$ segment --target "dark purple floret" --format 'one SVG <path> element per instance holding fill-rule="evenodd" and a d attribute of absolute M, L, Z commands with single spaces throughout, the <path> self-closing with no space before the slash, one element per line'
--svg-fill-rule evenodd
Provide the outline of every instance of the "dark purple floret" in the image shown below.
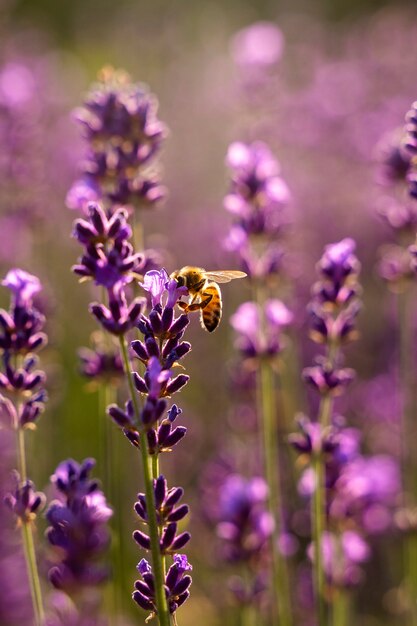
<path fill-rule="evenodd" d="M 313 367 L 303 369 L 303 379 L 320 393 L 325 394 L 337 395 L 344 392 L 343 391 L 355 377 L 355 372 L 350 368 L 337 368 L 319 356 L 316 360 L 318 364 Z"/>
<path fill-rule="evenodd" d="M 83 376 L 92 380 L 105 380 L 113 383 L 122 379 L 124 375 L 123 365 L 119 350 L 115 346 L 114 350 L 101 348 L 95 345 L 94 349 L 82 348 L 78 350 L 78 354 L 80 361 L 80 370 Z"/>
<path fill-rule="evenodd" d="M 93 303 L 90 306 L 90 311 L 96 318 L 106 331 L 117 336 L 124 335 L 136 325 L 144 309 L 146 302 L 144 298 L 136 298 L 128 305 L 123 288 L 112 289 L 109 293 L 110 295 L 109 308 L 103 304 Z"/>
<path fill-rule="evenodd" d="M 297 421 L 300 432 L 291 434 L 288 438 L 290 443 L 298 453 L 313 456 L 322 453 L 335 453 L 339 445 L 338 434 L 337 430 L 333 427 L 322 428 L 318 422 L 312 422 L 307 416 L 300 416 Z"/>
<path fill-rule="evenodd" d="M 34 276 L 20 269 L 15 269 L 8 272 L 2 284 L 10 289 L 13 294 L 11 305 L 9 311 L 0 310 L 0 348 L 11 354 L 20 354 L 24 355 L 41 349 L 47 342 L 46 335 L 42 332 L 45 322 L 45 317 L 33 306 L 33 296 L 40 291 L 41 287 L 39 280 Z"/>
<path fill-rule="evenodd" d="M 132 245 L 125 240 L 119 241 L 118 239 L 110 248 L 101 243 L 95 244 L 87 244 L 85 253 L 81 258 L 79 264 L 73 266 L 72 270 L 81 277 L 93 279 L 96 285 L 102 286 L 109 290 L 130 282 L 133 278 L 133 274 L 141 271 L 143 263 L 143 256 L 139 253 L 134 253 Z"/>
<path fill-rule="evenodd" d="M 179 487 L 175 487 L 168 489 L 165 477 L 161 475 L 154 483 L 154 490 L 155 504 L 157 515 L 157 520 L 159 525 L 165 525 L 174 522 L 178 522 L 186 516 L 189 510 L 187 505 L 183 505 L 177 506 L 183 494 L 183 489 Z M 144 493 L 138 493 L 138 500 L 135 504 L 135 510 L 138 515 L 143 521 L 147 522 L 147 508 Z"/>
<path fill-rule="evenodd" d="M 186 556 L 181 554 L 176 554 L 165 578 L 165 590 L 167 598 L 169 611 L 172 615 L 189 597 L 189 588 L 192 581 L 191 576 L 185 572 L 192 571 L 192 566 L 189 564 Z M 137 567 L 142 579 L 135 582 L 135 590 L 132 595 L 133 598 L 138 605 L 145 610 L 150 611 L 155 615 L 157 615 L 152 568 L 146 560 L 142 559 Z"/>
<path fill-rule="evenodd" d="M 91 458 L 87 458 L 80 464 L 73 460 L 69 459 L 59 464 L 51 478 L 51 483 L 55 485 L 59 492 L 67 499 L 71 501 L 82 498 L 98 490 L 98 482 L 90 478 L 89 474 L 95 465 L 95 460 Z"/>
<path fill-rule="evenodd" d="M 74 222 L 73 236 L 83 245 L 96 244 L 105 244 L 109 242 L 120 242 L 130 239 L 132 235 L 132 230 L 127 222 L 128 212 L 124 209 L 118 209 L 108 218 L 99 203 L 90 203 L 88 206 L 88 219 L 79 219 Z"/>
<path fill-rule="evenodd" d="M 405 145 L 412 155 L 417 154 L 417 101 L 412 104 L 410 111 L 406 115 L 406 120 L 405 133 L 406 131 Z"/>
<path fill-rule="evenodd" d="M 32 481 L 27 480 L 20 484 L 20 478 L 17 472 L 14 472 L 16 485 L 14 492 L 6 495 L 4 499 L 5 503 L 22 523 L 28 523 L 34 520 L 38 512 L 44 507 L 46 499 L 45 495 L 41 492 L 36 492 Z"/>

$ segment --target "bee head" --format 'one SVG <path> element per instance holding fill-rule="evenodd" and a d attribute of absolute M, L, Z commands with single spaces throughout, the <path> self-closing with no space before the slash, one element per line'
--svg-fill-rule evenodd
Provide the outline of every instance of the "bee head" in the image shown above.
<path fill-rule="evenodd" d="M 173 276 L 173 278 L 177 281 L 178 287 L 181 287 L 186 286 L 186 280 L 184 276 L 180 275 Z"/>

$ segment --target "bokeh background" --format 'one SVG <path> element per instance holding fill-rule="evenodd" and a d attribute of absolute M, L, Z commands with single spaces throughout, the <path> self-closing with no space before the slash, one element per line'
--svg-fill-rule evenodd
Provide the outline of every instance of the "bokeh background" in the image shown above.
<path fill-rule="evenodd" d="M 88 313 L 88 303 L 95 297 L 92 287 L 78 284 L 70 269 L 80 252 L 70 234 L 75 213 L 65 207 L 65 198 L 84 152 L 79 129 L 71 116 L 103 65 L 127 69 L 133 80 L 147 83 L 160 100 L 159 116 L 170 129 L 160 161 L 169 197 L 160 208 L 142 212 L 146 244 L 161 248 L 168 272 L 189 263 L 213 269 L 235 267 L 236 260 L 222 245 L 232 219 L 222 207 L 228 184 L 225 156 L 230 141 L 267 140 L 280 162 L 292 195 L 292 226 L 287 235 L 288 265 L 287 302 L 295 312 L 296 327 L 288 358 L 287 432 L 296 413 L 309 405 L 300 388 L 300 371 L 311 359 L 312 349 L 306 338 L 305 311 L 316 263 L 325 244 L 347 236 L 355 238 L 363 268 L 364 312 L 361 321 L 361 339 L 349 352 L 350 364 L 358 370 L 358 381 L 343 407 L 352 423 L 363 430 L 365 447 L 374 453 L 398 454 L 398 431 L 394 408 L 380 390 L 392 372 L 394 323 L 393 302 L 377 270 L 380 246 L 393 238 L 378 214 L 382 194 L 378 179 L 378 156 L 382 138 L 403 124 L 404 115 L 417 95 L 417 8 L 414 2 L 345 0 L 303 1 L 153 2 L 72 0 L 0 1 L 0 134 L 2 148 L 0 158 L 0 274 L 17 265 L 40 277 L 44 285 L 43 306 L 48 318 L 49 346 L 44 358 L 48 372 L 50 402 L 30 443 L 30 472 L 38 487 L 45 485 L 57 464 L 64 458 L 101 457 L 104 418 L 97 393 L 78 373 L 77 348 L 87 344 L 96 325 Z M 224 289 L 225 318 L 217 334 L 208 337 L 194 319 L 189 335 L 194 348 L 186 366 L 192 378 L 180 402 L 189 433 L 180 452 L 166 464 L 173 483 L 183 485 L 193 510 L 190 525 L 194 538 L 190 553 L 195 575 L 192 598 L 182 612 L 181 626 L 191 625 L 204 613 L 206 626 L 225 623 L 223 610 L 231 610 L 223 582 L 227 573 L 216 558 L 214 530 L 205 524 L 201 486 L 208 464 L 230 448 L 239 457 L 239 431 L 232 409 L 236 397 L 229 378 L 234 338 L 227 320 L 240 302 L 250 297 L 247 287 L 233 283 Z M 237 32 L 259 20 L 272 22 L 283 32 L 283 53 L 261 81 L 237 63 L 232 42 Z M 135 452 L 114 428 L 114 440 L 120 459 L 117 469 L 127 545 L 135 523 L 132 506 L 138 487 L 139 468 Z M 394 582 L 388 573 L 380 572 L 376 583 L 372 566 L 359 597 L 363 626 L 393 622 L 388 591 Z M 127 549 L 125 619 L 142 620 L 129 597 L 139 553 L 133 543 Z M 13 161 L 26 165 L 14 179 Z M 8 296 L 2 289 L 1 304 L 6 306 Z M 97 475 L 102 477 L 105 469 L 98 464 Z"/>

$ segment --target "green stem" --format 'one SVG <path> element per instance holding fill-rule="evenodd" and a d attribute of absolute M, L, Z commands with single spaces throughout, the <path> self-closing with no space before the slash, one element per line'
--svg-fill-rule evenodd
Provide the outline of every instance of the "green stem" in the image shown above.
<path fill-rule="evenodd" d="M 30 522 L 22 522 L 22 532 L 24 551 L 27 567 L 29 581 L 35 618 L 35 622 L 36 626 L 42 626 L 44 623 L 44 612 L 42 594 L 36 559 L 36 555 L 34 545 L 32 529 Z"/>
<path fill-rule="evenodd" d="M 322 547 L 321 542 L 325 526 L 324 512 L 325 508 L 324 471 L 324 466 L 321 453 L 319 452 L 313 456 L 313 466 L 316 484 L 312 501 L 312 509 L 311 513 L 314 550 L 313 568 L 314 572 L 314 583 L 317 606 L 317 614 L 318 626 L 325 626 L 326 622 L 326 610 L 324 594 L 324 577 Z"/>
<path fill-rule="evenodd" d="M 274 601 L 272 609 L 272 626 L 292 626 L 289 579 L 287 564 L 279 551 L 278 544 L 281 531 L 283 526 L 282 519 L 280 456 L 277 422 L 277 398 L 274 386 L 274 373 L 270 361 L 262 357 L 258 371 L 257 384 L 259 411 L 261 418 L 262 440 L 262 452 L 265 478 L 269 488 L 268 503 L 269 512 L 275 521 L 274 529 L 270 537 L 270 550 L 272 562 L 272 597 Z M 265 298 L 262 288 L 258 287 L 256 297 L 260 311 L 263 332 L 266 325 L 264 312 Z"/>
<path fill-rule="evenodd" d="M 149 531 L 151 546 L 153 572 L 155 583 L 155 596 L 159 622 L 160 626 L 170 626 L 171 622 L 164 587 L 164 579 L 163 566 L 160 549 L 157 519 L 156 516 L 152 470 L 152 461 L 148 449 L 148 445 L 146 431 L 142 428 L 140 431 L 140 449 L 144 482 Z M 137 394 L 134 385 L 128 354 L 127 343 L 125 337 L 121 335 L 120 343 L 125 373 L 127 377 L 131 399 L 133 404 L 137 426 L 140 426 L 140 412 Z"/>
<path fill-rule="evenodd" d="M 152 468 L 152 475 L 155 480 L 159 475 L 159 455 L 157 454 L 153 454 L 152 456 L 151 454 Z"/>
<path fill-rule="evenodd" d="M 411 339 L 410 308 L 411 303 L 409 290 L 398 295 L 399 347 L 400 375 L 400 391 L 402 408 L 401 412 L 402 474 L 404 499 L 403 504 L 406 508 L 413 509 L 416 505 L 416 470 L 413 453 L 413 442 L 416 435 L 415 418 L 416 405 L 415 384 L 415 371 L 413 359 L 413 343 Z M 417 596 L 417 566 L 416 561 L 417 541 L 412 531 L 404 537 L 403 546 L 403 564 L 409 611 L 406 618 L 407 626 L 417 626 L 417 604 L 415 600 Z"/>
<path fill-rule="evenodd" d="M 34 613 L 36 626 L 41 626 L 44 622 L 44 616 L 43 601 L 34 545 L 32 529 L 30 522 L 22 522 L 22 532 L 23 546 L 28 576 Z M 18 465 L 21 483 L 27 480 L 27 468 L 25 447 L 24 432 L 23 428 L 17 427 Z"/>
<path fill-rule="evenodd" d="M 334 596 L 335 596 L 332 604 L 333 608 L 333 626 L 347 626 L 351 623 L 350 616 L 350 596 L 349 592 L 345 589 L 339 588 L 335 590 Z"/>
<path fill-rule="evenodd" d="M 325 477 L 325 461 L 321 449 L 316 451 L 313 457 L 313 466 L 315 477 L 315 487 L 311 507 L 312 529 L 314 548 L 314 560 L 313 564 L 315 593 L 317 602 L 317 612 L 318 626 L 324 626 L 327 622 L 327 616 L 325 596 L 325 579 L 323 563 L 322 546 L 322 540 L 323 534 L 326 530 L 326 500 Z M 321 427 L 321 432 L 331 424 L 331 419 L 333 408 L 333 397 L 328 393 L 321 397 L 318 416 L 318 421 Z M 328 346 L 327 357 L 329 365 L 332 366 L 336 363 L 338 354 L 338 346 L 333 342 Z"/>
<path fill-rule="evenodd" d="M 240 623 L 239 621 L 240 626 L 257 626 L 259 623 L 257 613 L 253 605 L 246 603 L 241 605 L 240 612 Z"/>
<path fill-rule="evenodd" d="M 106 413 L 106 409 L 115 399 L 115 391 L 108 382 L 104 381 L 99 386 L 99 431 L 101 436 L 100 455 L 100 466 L 104 472 L 104 482 L 110 501 L 114 508 L 115 514 L 112 523 L 113 527 L 111 551 L 114 570 L 113 583 L 110 590 L 113 610 L 110 616 L 111 625 L 123 606 L 124 591 L 128 587 L 125 578 L 126 547 L 125 534 L 123 530 L 123 491 L 120 487 L 120 479 L 118 475 L 120 468 L 118 449 L 118 440 L 113 440 L 114 427 L 110 418 Z"/>
<path fill-rule="evenodd" d="M 24 430 L 18 425 L 17 432 L 17 437 L 18 459 L 18 466 L 20 477 L 20 479 L 23 483 L 27 478 L 27 469 L 25 449 Z"/>

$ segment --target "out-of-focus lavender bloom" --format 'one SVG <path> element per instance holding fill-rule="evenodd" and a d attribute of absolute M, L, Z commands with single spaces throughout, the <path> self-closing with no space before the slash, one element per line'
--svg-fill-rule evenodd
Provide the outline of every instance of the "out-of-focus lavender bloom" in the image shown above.
<path fill-rule="evenodd" d="M 229 146 L 226 162 L 231 171 L 231 184 L 230 189 L 224 200 L 224 206 L 235 218 L 224 244 L 226 248 L 238 254 L 241 267 L 251 278 L 262 281 L 271 280 L 282 273 L 284 254 L 279 238 L 289 224 L 288 205 L 290 198 L 290 192 L 280 173 L 280 165 L 268 146 L 262 142 L 247 143 L 235 142 Z"/>
<path fill-rule="evenodd" d="M 56 590 L 48 598 L 49 611 L 45 618 L 45 626 L 108 626 L 108 621 L 106 617 L 97 616 L 99 599 L 95 598 L 90 601 L 87 607 L 82 607 L 78 597 L 76 604 L 66 593 Z"/>
<path fill-rule="evenodd" d="M 345 389 L 355 377 L 355 372 L 350 368 L 336 368 L 321 357 L 317 357 L 315 366 L 303 369 L 303 377 L 304 381 L 317 390 L 319 393 L 327 395 L 338 395 L 344 392 Z"/>
<path fill-rule="evenodd" d="M 400 477 L 398 464 L 392 458 L 380 455 L 367 458 L 360 457 L 346 464 L 342 469 L 336 482 L 334 495 L 330 507 L 330 515 L 335 519 L 354 519 L 359 526 L 369 533 L 377 533 L 386 530 L 392 523 L 393 511 L 400 492 Z"/>
<path fill-rule="evenodd" d="M 80 372 L 88 379 L 92 381 L 97 381 L 104 380 L 109 383 L 114 385 L 119 384 L 124 376 L 124 370 L 119 348 L 115 345 L 107 346 L 95 335 L 93 339 L 93 349 L 85 348 L 81 348 L 77 351 L 80 362 Z"/>
<path fill-rule="evenodd" d="M 394 132 L 391 132 L 383 137 L 377 148 L 378 156 L 377 154 L 378 165 L 377 180 L 384 188 L 388 190 L 398 184 L 404 185 L 406 181 L 406 177 L 411 165 L 411 157 L 404 144 L 404 135 L 403 128 Z"/>
<path fill-rule="evenodd" d="M 417 154 L 417 101 L 412 104 L 410 111 L 406 114 L 406 124 L 405 131 L 406 135 L 404 143 L 406 147 L 410 152 L 413 155 Z"/>
<path fill-rule="evenodd" d="M 231 45 L 234 61 L 240 66 L 259 69 L 262 68 L 267 68 L 276 64 L 281 58 L 283 50 L 283 37 L 282 33 L 276 25 L 270 22 L 256 22 L 238 32 L 233 38 Z"/>
<path fill-rule="evenodd" d="M 322 279 L 313 286 L 313 296 L 323 305 L 343 306 L 350 302 L 358 292 L 357 276 L 360 270 L 360 264 L 354 253 L 356 246 L 355 242 L 351 238 L 346 238 L 337 243 L 331 244 L 326 246 L 322 257 L 317 265 L 317 269 Z"/>
<path fill-rule="evenodd" d="M 97 482 L 89 477 L 94 462 L 91 458 L 86 460 L 80 465 L 71 459 L 60 464 L 51 479 L 58 492 L 58 499 L 53 501 L 48 508 L 46 516 L 50 525 L 46 532 L 46 536 L 55 553 L 55 564 L 49 569 L 49 579 L 54 586 L 71 594 L 86 587 L 98 585 L 106 581 L 109 573 L 108 568 L 102 564 L 102 558 L 109 544 L 110 536 L 107 523 L 113 512 L 107 504 L 103 493 L 99 490 Z"/>
<path fill-rule="evenodd" d="M 339 242 L 326 246 L 324 253 L 317 266 L 321 278 L 312 288 L 312 300 L 309 307 L 311 329 L 310 336 L 315 342 L 339 345 L 355 339 L 357 335 L 356 326 L 356 317 L 360 309 L 360 304 L 357 297 L 360 292 L 360 288 L 357 279 L 360 268 L 360 264 L 354 253 L 356 243 L 348 238 Z"/>
<path fill-rule="evenodd" d="M 400 245 L 394 244 L 389 244 L 381 247 L 381 257 L 378 266 L 378 270 L 380 275 L 389 285 L 393 291 L 401 291 L 410 280 L 414 278 L 413 265 L 413 246 L 409 250 Z"/>
<path fill-rule="evenodd" d="M 80 179 L 75 182 L 67 197 L 70 208 L 84 209 L 86 200 L 101 199 L 110 210 L 115 205 L 126 205 L 131 207 L 152 206 L 165 196 L 165 190 L 158 179 L 158 174 L 153 161 L 167 133 L 166 127 L 157 117 L 157 100 L 145 85 L 132 83 L 125 72 L 105 68 L 102 72 L 101 81 L 95 85 L 87 96 L 83 107 L 75 112 L 76 119 L 82 126 L 88 148 Z"/>
<path fill-rule="evenodd" d="M 20 521 L 20 523 L 28 523 L 33 521 L 36 517 L 39 511 L 43 508 L 46 499 L 44 494 L 41 492 L 36 492 L 32 481 L 27 480 L 20 484 L 20 478 L 16 471 L 15 476 L 16 484 L 14 492 L 6 495 L 4 500 L 6 504 L 14 514 Z"/>
<path fill-rule="evenodd" d="M 216 530 L 218 537 L 223 541 L 223 555 L 226 560 L 235 561 L 247 560 L 254 556 L 260 554 L 260 550 L 266 543 L 272 532 L 274 522 L 266 508 L 266 503 L 268 488 L 264 480 L 259 477 L 248 480 L 239 475 L 230 475 L 222 486 L 219 493 L 220 503 Z"/>
<path fill-rule="evenodd" d="M 336 587 L 347 588 L 354 587 L 361 583 L 364 575 L 361 566 L 364 563 L 370 558 L 370 547 L 359 533 L 349 530 L 337 535 L 329 532 L 325 532 L 322 538 L 322 546 L 324 570 L 329 583 Z"/>
<path fill-rule="evenodd" d="M 165 590 L 167 598 L 169 611 L 172 615 L 189 597 L 189 588 L 192 581 L 191 576 L 185 572 L 193 570 L 191 564 L 189 564 L 186 556 L 181 554 L 174 555 L 174 563 L 170 567 L 165 578 Z M 156 615 L 157 611 L 155 597 L 154 578 L 151 567 L 146 559 L 142 559 L 139 563 L 137 567 L 142 579 L 135 582 L 135 590 L 132 595 L 133 598 L 141 608 L 147 611 L 151 611 L 151 616 Z"/>
<path fill-rule="evenodd" d="M 276 299 L 270 299 L 265 303 L 264 320 L 262 320 L 262 315 L 259 306 L 255 303 L 250 301 L 240 305 L 235 313 L 231 317 L 230 322 L 232 326 L 238 334 L 236 346 L 243 356 L 248 359 L 263 358 L 263 357 L 272 358 L 276 357 L 283 349 L 285 345 L 285 340 L 283 332 L 288 326 L 292 322 L 293 316 L 284 303 Z"/>
<path fill-rule="evenodd" d="M 259 142 L 249 145 L 239 142 L 235 142 L 229 146 L 226 162 L 232 172 L 232 183 L 230 193 L 225 197 L 224 205 L 227 210 L 239 218 L 239 222 L 250 234 L 257 234 L 261 232 L 274 233 L 282 227 L 282 212 L 289 200 L 290 194 L 287 185 L 280 176 L 280 167 L 277 161 L 266 144 Z"/>
<path fill-rule="evenodd" d="M 310 421 L 308 417 L 304 416 L 300 416 L 297 421 L 300 432 L 289 435 L 289 443 L 296 449 L 298 453 L 304 454 L 310 457 L 318 453 L 334 453 L 339 444 L 336 430 L 332 427 L 328 427 L 323 429 L 319 423 Z"/>

